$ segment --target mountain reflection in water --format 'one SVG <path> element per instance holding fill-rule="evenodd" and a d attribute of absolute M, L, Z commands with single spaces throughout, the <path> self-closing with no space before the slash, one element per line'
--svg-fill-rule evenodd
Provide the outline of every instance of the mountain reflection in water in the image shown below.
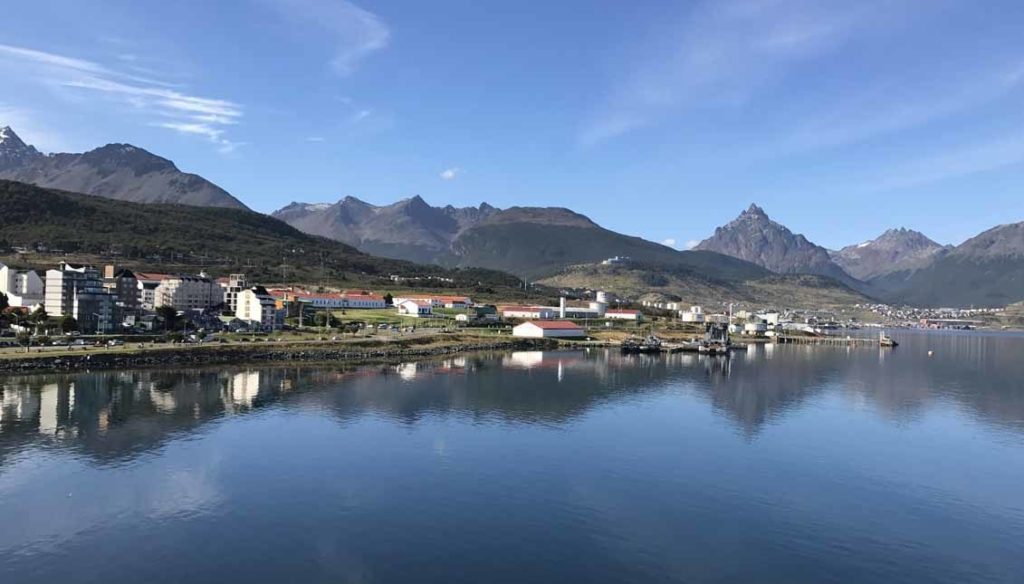
<path fill-rule="evenodd" d="M 14 376 L 0 381 L 0 462 L 24 444 L 38 440 L 54 446 L 76 448 L 100 459 L 128 456 L 158 447 L 165 439 L 198 431 L 211 421 L 265 407 L 318 407 L 343 421 L 371 413 L 412 424 L 425 414 L 448 414 L 513 423 L 558 425 L 568 422 L 601 403 L 635 399 L 653 391 L 680 391 L 699 395 L 750 439 L 755 439 L 762 426 L 829 390 L 891 419 L 912 419 L 919 411 L 939 402 L 953 402 L 984 422 L 1020 432 L 1024 429 L 1024 338 L 1000 335 L 903 333 L 898 350 L 840 349 L 805 346 L 754 346 L 729 358 L 682 354 L 664 356 L 624 355 L 605 349 L 582 352 L 518 352 L 376 366 L 326 368 L 302 366 L 234 369 L 157 370 Z"/>

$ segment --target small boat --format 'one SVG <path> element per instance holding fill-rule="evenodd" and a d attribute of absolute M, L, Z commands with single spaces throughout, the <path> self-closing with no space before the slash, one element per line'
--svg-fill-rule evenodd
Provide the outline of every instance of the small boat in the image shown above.
<path fill-rule="evenodd" d="M 893 348 L 897 347 L 899 343 L 892 338 L 888 336 L 883 333 L 880 333 L 879 338 L 879 342 L 881 347 Z"/>
<path fill-rule="evenodd" d="M 662 350 L 662 343 L 661 339 L 653 335 L 649 335 L 642 339 L 636 337 L 632 337 L 623 341 L 621 345 L 621 349 L 623 353 L 660 353 Z"/>

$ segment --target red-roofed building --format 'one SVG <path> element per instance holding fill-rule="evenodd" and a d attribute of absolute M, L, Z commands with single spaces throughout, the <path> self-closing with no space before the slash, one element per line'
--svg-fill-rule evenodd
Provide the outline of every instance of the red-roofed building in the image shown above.
<path fill-rule="evenodd" d="M 531 338 L 582 338 L 586 337 L 586 331 L 581 327 L 569 321 L 563 321 L 556 320 L 552 321 L 531 321 L 525 322 L 513 328 L 513 336 Z"/>

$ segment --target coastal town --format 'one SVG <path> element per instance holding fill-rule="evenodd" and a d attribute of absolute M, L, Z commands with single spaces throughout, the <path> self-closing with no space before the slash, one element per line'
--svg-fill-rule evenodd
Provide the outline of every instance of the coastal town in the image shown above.
<path fill-rule="evenodd" d="M 205 273 L 179 274 L 134 270 L 110 264 L 98 267 L 62 261 L 50 269 L 40 272 L 0 265 L 0 346 L 40 351 L 45 347 L 116 347 L 128 342 L 208 343 L 218 341 L 217 335 L 270 335 L 292 330 L 377 335 L 464 330 L 526 338 L 564 339 L 611 338 L 659 332 L 696 338 L 716 326 L 735 338 L 766 341 L 780 335 L 827 336 L 870 327 L 983 328 L 1001 315 L 1004 309 L 919 309 L 878 304 L 826 309 L 755 307 L 725 301 L 713 308 L 677 301 L 628 299 L 600 290 L 550 290 L 554 303 L 482 302 L 465 295 L 425 292 L 407 287 L 401 276 L 393 276 L 394 290 L 334 289 L 322 286 L 266 284 L 249 281 L 242 272 L 216 278 Z"/>

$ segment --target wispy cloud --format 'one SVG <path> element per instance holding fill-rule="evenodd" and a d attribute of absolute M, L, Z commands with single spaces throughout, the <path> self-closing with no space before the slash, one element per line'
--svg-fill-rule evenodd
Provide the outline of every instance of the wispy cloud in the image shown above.
<path fill-rule="evenodd" d="M 316 143 L 325 142 L 325 138 L 321 136 L 310 136 L 306 138 L 306 142 L 311 142 Z"/>
<path fill-rule="evenodd" d="M 945 150 L 940 154 L 913 159 L 895 166 L 877 175 L 873 188 L 879 190 L 891 190 L 908 188 L 974 174 L 996 170 L 1016 165 L 1024 164 L 1024 133 L 1019 132 L 996 139 Z"/>
<path fill-rule="evenodd" d="M 662 245 L 663 245 L 674 248 L 676 247 L 677 241 L 675 238 L 666 238 L 661 241 Z"/>
<path fill-rule="evenodd" d="M 582 145 L 590 146 L 655 123 L 667 115 L 690 107 L 732 105 L 746 102 L 758 89 L 787 74 L 794 66 L 827 54 L 839 48 L 864 29 L 892 20 L 902 2 L 827 0 L 708 0 L 693 7 L 682 26 L 668 27 L 646 43 L 641 57 L 611 88 L 607 101 L 600 105 L 581 130 L 579 140 Z"/>
<path fill-rule="evenodd" d="M 127 74 L 101 64 L 86 60 L 22 47 L 0 45 L 0 61 L 31 66 L 40 81 L 56 86 L 82 91 L 114 100 L 151 116 L 150 125 L 189 135 L 201 136 L 214 143 L 222 153 L 232 151 L 241 144 L 226 138 L 226 127 L 236 124 L 243 115 L 242 106 L 231 101 L 188 94 L 165 83 Z"/>
<path fill-rule="evenodd" d="M 895 86 L 887 85 L 854 96 L 834 105 L 826 112 L 808 115 L 795 126 L 788 136 L 784 136 L 774 147 L 776 153 L 781 149 L 801 150 L 836 146 L 857 142 L 923 125 L 981 107 L 989 103 L 1008 96 L 1024 87 L 1024 62 L 1018 62 L 1007 66 L 979 68 L 973 72 L 950 71 L 947 78 L 910 83 L 905 80 Z"/>
<path fill-rule="evenodd" d="M 457 167 L 453 167 L 444 170 L 439 175 L 441 179 L 448 181 L 456 179 L 459 174 L 461 173 L 461 169 Z"/>
<path fill-rule="evenodd" d="M 274 8 L 294 24 L 306 30 L 317 30 L 330 36 L 333 47 L 333 54 L 329 60 L 331 67 L 340 75 L 350 75 L 357 69 L 359 64 L 370 55 L 387 47 L 390 41 L 391 33 L 389 27 L 377 15 L 346 0 L 261 0 L 266 4 Z"/>
<path fill-rule="evenodd" d="M 701 242 L 698 240 L 687 240 L 684 245 L 684 249 L 689 250 L 690 250 L 696 247 Z"/>

